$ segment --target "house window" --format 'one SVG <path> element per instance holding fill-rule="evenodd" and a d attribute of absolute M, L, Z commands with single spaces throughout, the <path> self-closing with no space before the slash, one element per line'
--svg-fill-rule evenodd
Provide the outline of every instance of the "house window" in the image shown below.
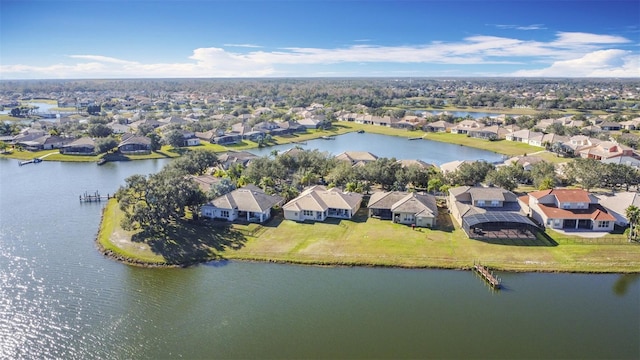
<path fill-rule="evenodd" d="M 223 217 L 228 218 L 229 216 L 229 211 L 227 210 L 221 210 L 221 217 Z"/>
<path fill-rule="evenodd" d="M 571 208 L 571 204 L 569 203 L 562 203 L 562 208 L 567 209 Z"/>
<path fill-rule="evenodd" d="M 598 225 L 599 228 L 609 228 L 610 224 L 610 221 L 600 221 Z"/>
<path fill-rule="evenodd" d="M 306 216 L 313 217 L 313 211 L 307 210 L 303 210 L 303 216 Z"/>
<path fill-rule="evenodd" d="M 491 206 L 494 207 L 500 206 L 499 205 L 500 202 L 497 200 L 492 200 L 491 202 Z"/>
<path fill-rule="evenodd" d="M 560 219 L 554 219 L 554 226 L 556 226 L 556 227 L 560 225 Z"/>
<path fill-rule="evenodd" d="M 477 206 L 485 206 L 485 201 L 483 200 L 478 200 L 477 202 Z"/>
<path fill-rule="evenodd" d="M 585 208 L 587 207 L 585 203 L 584 202 L 580 202 L 577 207 L 580 208 Z"/>

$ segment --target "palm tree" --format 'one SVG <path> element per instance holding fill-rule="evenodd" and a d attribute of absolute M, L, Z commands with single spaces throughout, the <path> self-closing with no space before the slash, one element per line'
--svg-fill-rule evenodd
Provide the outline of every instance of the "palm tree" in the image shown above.
<path fill-rule="evenodd" d="M 635 233 L 636 233 L 636 229 L 635 228 L 638 223 L 640 219 L 640 208 L 637 207 L 633 205 L 630 205 L 626 210 L 626 216 L 628 220 L 630 225 L 629 236 L 629 241 L 636 240 L 637 237 Z"/>

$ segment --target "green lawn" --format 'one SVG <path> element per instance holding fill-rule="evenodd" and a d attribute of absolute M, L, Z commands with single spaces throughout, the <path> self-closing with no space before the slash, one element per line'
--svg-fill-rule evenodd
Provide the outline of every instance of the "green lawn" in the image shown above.
<path fill-rule="evenodd" d="M 156 235 L 147 241 L 143 241 L 144 235 L 128 234 L 116 226 L 109 231 L 111 225 L 103 220 L 99 239 L 109 248 L 116 252 L 122 247 L 121 255 L 141 261 L 153 255 L 162 257 L 168 264 L 185 261 L 190 264 L 220 258 L 243 260 L 268 261 L 323 265 L 334 265 L 414 267 L 468 269 L 477 261 L 496 269 L 511 271 L 612 272 L 640 272 L 640 245 L 627 243 L 623 235 L 609 235 L 601 239 L 583 239 L 560 236 L 556 233 L 550 234 L 558 245 L 554 247 L 547 239 L 523 241 L 506 241 L 507 245 L 469 239 L 458 227 L 453 225 L 449 215 L 441 213 L 438 229 L 417 229 L 383 220 L 368 218 L 363 208 L 353 220 L 330 220 L 324 223 L 301 223 L 285 220 L 279 215 L 264 225 L 250 224 L 244 225 L 213 222 L 186 222 L 178 227 L 173 227 L 159 239 Z M 114 219 L 111 213 L 118 210 L 116 206 L 109 206 L 105 212 L 105 220 Z M 112 233 L 109 242 L 102 234 Z M 135 241 L 126 241 L 126 236 Z"/>
<path fill-rule="evenodd" d="M 58 103 L 59 102 L 55 99 L 33 99 L 31 100 L 25 101 L 21 101 L 21 105 L 27 106 L 31 104 L 29 103 L 43 103 L 53 105 L 57 105 Z"/>
<path fill-rule="evenodd" d="M 120 226 L 120 222 L 124 214 L 119 210 L 116 200 L 112 199 L 107 204 L 103 212 L 100 230 L 97 237 L 97 242 L 102 251 L 111 253 L 122 258 L 146 264 L 163 264 L 166 262 L 165 257 L 151 250 L 150 246 L 144 242 L 138 243 L 131 241 L 134 233 L 123 230 Z"/>
<path fill-rule="evenodd" d="M 116 154 L 98 155 L 80 155 L 60 154 L 58 149 L 53 150 L 31 151 L 19 151 L 15 150 L 9 153 L 4 154 L 0 154 L 1 157 L 23 160 L 29 160 L 35 158 L 44 158 L 44 161 L 84 162 L 96 162 L 99 158 L 103 156 L 108 158 L 112 161 L 120 161 L 139 160 L 177 157 L 181 155 L 169 146 L 163 146 L 161 150 L 142 155 L 120 155 Z"/>

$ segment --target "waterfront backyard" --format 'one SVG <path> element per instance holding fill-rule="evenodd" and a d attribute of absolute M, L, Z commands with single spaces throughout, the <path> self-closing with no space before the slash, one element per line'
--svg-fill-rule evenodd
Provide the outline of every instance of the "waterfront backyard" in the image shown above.
<path fill-rule="evenodd" d="M 326 222 L 299 223 L 276 216 L 266 224 L 232 224 L 221 222 L 187 222 L 171 228 L 167 233 L 145 239 L 145 235 L 125 232 L 117 226 L 121 215 L 113 200 L 105 210 L 99 241 L 104 247 L 142 264 L 146 261 L 154 263 L 192 264 L 212 260 L 228 259 L 338 266 L 375 266 L 425 268 L 470 269 L 476 261 L 495 269 L 510 271 L 577 272 L 600 272 L 617 273 L 640 272 L 640 244 L 628 243 L 623 234 L 611 234 L 598 238 L 586 238 L 549 231 L 545 236 L 539 235 L 534 239 L 521 239 L 515 240 L 500 238 L 481 240 L 470 239 L 453 223 L 449 214 L 440 213 L 437 229 L 416 228 L 368 217 L 363 209 L 351 220 L 330 219 Z"/>

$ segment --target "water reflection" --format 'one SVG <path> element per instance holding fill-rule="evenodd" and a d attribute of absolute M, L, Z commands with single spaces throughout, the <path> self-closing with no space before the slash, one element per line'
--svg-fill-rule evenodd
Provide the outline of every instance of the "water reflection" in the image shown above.
<path fill-rule="evenodd" d="M 613 290 L 616 295 L 621 296 L 625 296 L 627 293 L 630 287 L 640 280 L 640 274 L 621 274 L 615 282 L 613 286 Z"/>

